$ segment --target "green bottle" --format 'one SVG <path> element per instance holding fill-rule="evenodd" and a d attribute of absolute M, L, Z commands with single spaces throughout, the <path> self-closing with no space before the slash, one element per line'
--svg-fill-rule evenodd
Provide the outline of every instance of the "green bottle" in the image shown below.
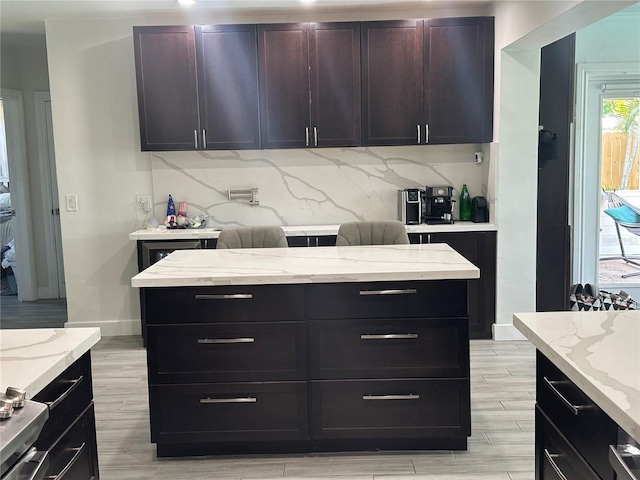
<path fill-rule="evenodd" d="M 471 221 L 471 198 L 467 188 L 467 184 L 463 184 L 462 190 L 460 196 L 460 201 L 459 210 L 460 214 L 459 216 L 461 221 Z"/>

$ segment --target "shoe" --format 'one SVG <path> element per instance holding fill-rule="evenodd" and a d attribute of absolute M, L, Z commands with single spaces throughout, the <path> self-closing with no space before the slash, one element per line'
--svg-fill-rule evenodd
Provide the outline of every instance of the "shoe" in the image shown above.
<path fill-rule="evenodd" d="M 583 289 L 583 293 L 585 305 L 585 310 L 597 311 L 601 309 L 602 303 L 600 296 L 600 292 L 599 288 L 595 285 L 591 284 L 585 284 Z"/>

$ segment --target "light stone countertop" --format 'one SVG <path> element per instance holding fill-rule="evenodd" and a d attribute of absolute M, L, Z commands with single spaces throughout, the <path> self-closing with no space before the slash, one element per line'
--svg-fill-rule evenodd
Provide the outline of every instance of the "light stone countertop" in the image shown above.
<path fill-rule="evenodd" d="M 132 278 L 132 287 L 206 286 L 348 282 L 462 279 L 474 279 L 480 276 L 479 269 L 446 244 L 424 244 L 416 245 L 348 246 L 334 247 L 218 249 L 204 250 L 176 250 L 167 256 Z"/>
<path fill-rule="evenodd" d="M 575 312 L 515 313 L 514 324 L 533 344 L 537 348 L 622 428 L 637 441 L 640 442 L 640 311 L 618 311 L 586 312 Z"/>
<path fill-rule="evenodd" d="M 68 367 L 96 344 L 101 339 L 100 328 L 91 327 L 87 328 L 37 329 L 8 329 L 0 330 L 0 392 L 4 392 L 8 386 L 24 389 L 27 393 L 27 398 L 31 398 L 39 392 Z"/>
<path fill-rule="evenodd" d="M 212 228 L 190 229 L 141 229 L 129 234 L 129 240 L 166 240 L 189 239 L 202 239 L 217 238 L 222 227 L 216 227 Z M 452 224 L 430 225 L 425 224 L 405 226 L 408 233 L 443 233 L 466 232 L 497 231 L 497 225 L 490 223 L 476 223 L 465 221 Z M 305 226 L 281 226 L 287 236 L 309 236 L 336 235 L 338 231 L 339 225 L 307 225 Z"/>

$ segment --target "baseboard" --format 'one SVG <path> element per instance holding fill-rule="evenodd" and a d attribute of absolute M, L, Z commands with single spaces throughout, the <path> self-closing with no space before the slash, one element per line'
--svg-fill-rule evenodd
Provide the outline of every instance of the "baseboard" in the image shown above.
<path fill-rule="evenodd" d="M 496 324 L 498 323 L 492 325 L 493 335 L 493 339 L 497 341 L 523 340 L 527 340 L 522 333 L 513 326 L 513 324 Z"/>
<path fill-rule="evenodd" d="M 141 324 L 139 319 L 131 320 L 109 320 L 89 322 L 69 322 L 65 323 L 65 328 L 82 327 L 99 327 L 101 332 L 101 337 L 114 336 L 130 336 L 134 335 L 141 336 Z"/>
<path fill-rule="evenodd" d="M 49 287 L 38 287 L 37 290 L 37 295 L 38 299 L 47 299 L 58 298 L 58 293 L 56 292 L 54 293 L 53 289 Z"/>

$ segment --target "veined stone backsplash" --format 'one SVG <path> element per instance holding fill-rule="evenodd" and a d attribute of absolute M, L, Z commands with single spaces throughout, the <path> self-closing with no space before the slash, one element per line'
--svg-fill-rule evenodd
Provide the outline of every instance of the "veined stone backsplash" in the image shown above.
<path fill-rule="evenodd" d="M 155 215 L 161 221 L 165 218 L 168 195 L 172 195 L 177 209 L 179 202 L 187 201 L 189 216 L 202 212 L 210 215 L 209 226 L 274 224 L 279 225 L 321 225 L 338 224 L 348 221 L 398 219 L 398 190 L 437 185 L 452 185 L 457 200 L 463 183 L 467 184 L 471 196 L 487 196 L 489 164 L 489 145 L 463 145 L 351 148 L 177 152 L 153 152 L 152 157 L 152 174 Z M 259 206 L 250 206 L 247 200 L 229 200 L 227 190 L 258 187 Z M 473 162 L 475 151 L 483 151 L 485 159 L 480 165 Z M 458 218 L 456 206 L 453 218 Z"/>

